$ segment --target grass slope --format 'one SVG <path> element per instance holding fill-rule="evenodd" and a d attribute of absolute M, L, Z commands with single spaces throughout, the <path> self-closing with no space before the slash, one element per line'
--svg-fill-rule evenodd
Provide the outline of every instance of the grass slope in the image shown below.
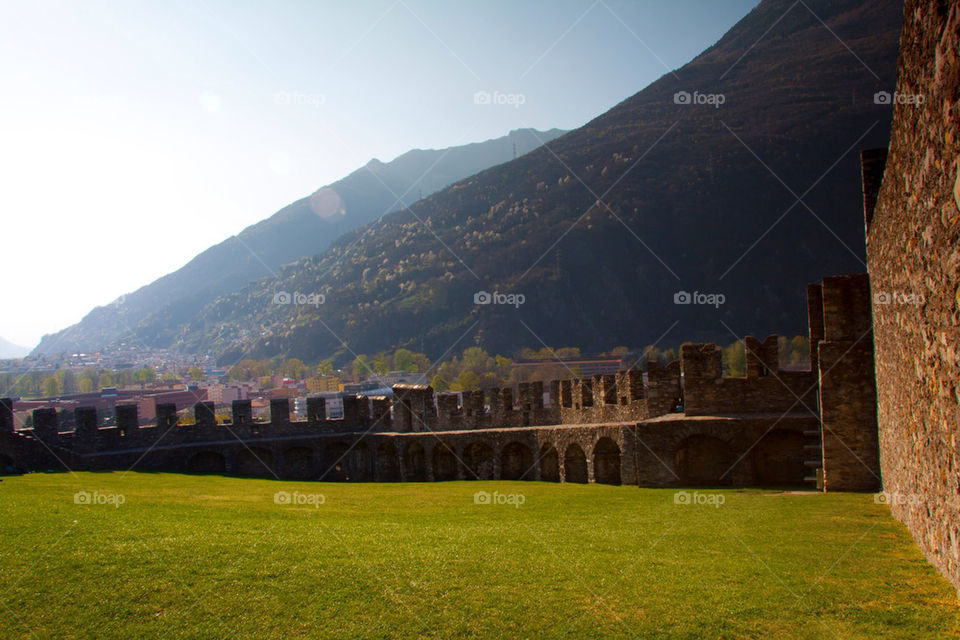
<path fill-rule="evenodd" d="M 699 491 L 722 496 L 722 506 L 675 504 L 673 490 L 540 483 L 334 484 L 142 473 L 33 474 L 3 479 L 0 491 L 0 638 L 202 638 L 397 637 L 848 638 L 938 638 L 957 635 L 959 606 L 952 588 L 923 560 L 905 529 L 867 494 L 790 495 L 758 490 Z M 474 504 L 477 490 L 522 495 L 523 505 Z M 123 505 L 74 503 L 76 491 L 122 496 Z M 301 505 L 275 503 L 277 491 L 297 492 Z"/>

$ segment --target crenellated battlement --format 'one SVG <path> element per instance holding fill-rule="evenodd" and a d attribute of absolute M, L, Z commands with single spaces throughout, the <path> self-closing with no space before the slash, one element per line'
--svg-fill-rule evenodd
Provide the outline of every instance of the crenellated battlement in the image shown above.
<path fill-rule="evenodd" d="M 745 376 L 722 377 L 721 352 L 715 344 L 689 343 L 682 345 L 680 365 L 683 376 L 684 412 L 690 416 L 718 415 L 742 413 L 763 413 L 816 412 L 816 372 L 809 369 L 797 371 L 779 369 L 778 336 L 772 335 L 761 341 L 749 335 L 743 341 L 746 365 Z"/>
<path fill-rule="evenodd" d="M 233 400 L 231 407 L 231 420 L 223 424 L 216 424 L 215 403 L 204 401 L 193 404 L 193 424 L 180 424 L 175 404 L 157 404 L 155 423 L 142 425 L 136 404 L 119 404 L 114 408 L 115 426 L 99 426 L 97 411 L 94 407 L 78 407 L 72 411 L 74 430 L 61 430 L 61 423 L 68 422 L 55 408 L 40 408 L 32 411 L 34 428 L 16 431 L 18 435 L 38 440 L 46 445 L 84 453 L 148 447 L 162 439 L 165 445 L 236 437 L 240 438 L 272 436 L 282 437 L 362 432 L 407 433 L 466 430 L 606 422 L 636 421 L 652 416 L 645 399 L 643 372 L 636 370 L 590 378 L 550 382 L 546 395 L 542 381 L 520 383 L 517 388 L 497 388 L 438 394 L 429 386 L 400 384 L 393 386 L 393 397 L 349 395 L 342 398 L 343 410 L 341 419 L 328 417 L 325 398 L 307 398 L 305 419 L 291 420 L 289 399 L 271 399 L 269 421 L 254 420 L 251 400 Z M 13 400 L 4 398 L 0 402 L 0 427 L 13 434 Z M 561 390 L 575 388 L 580 395 L 577 403 L 561 404 Z M 663 377 L 655 375 L 650 384 L 655 397 Z"/>

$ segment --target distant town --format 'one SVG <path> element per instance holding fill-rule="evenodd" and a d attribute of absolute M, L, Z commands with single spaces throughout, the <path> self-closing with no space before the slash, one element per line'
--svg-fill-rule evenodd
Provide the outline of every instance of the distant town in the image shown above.
<path fill-rule="evenodd" d="M 12 398 L 16 429 L 32 429 L 32 411 L 49 407 L 59 411 L 61 430 L 72 430 L 73 410 L 80 406 L 97 408 L 100 426 L 113 426 L 116 405 L 137 405 L 140 423 L 155 421 L 158 404 L 175 404 L 181 425 L 194 421 L 193 406 L 200 402 L 213 402 L 218 423 L 230 422 L 232 401 L 249 400 L 256 420 L 270 420 L 270 400 L 288 398 L 292 419 L 305 419 L 307 398 L 325 397 L 326 416 L 341 417 L 344 395 L 391 396 L 394 384 L 424 384 L 442 393 L 515 386 L 522 382 L 568 379 L 615 373 L 624 369 L 645 369 L 648 359 L 665 363 L 676 359 L 676 349 L 660 349 L 652 345 L 635 351 L 622 346 L 597 355 L 584 355 L 576 348 L 523 349 L 515 360 L 472 347 L 439 363 L 432 363 L 426 355 L 405 349 L 368 356 L 362 353 L 335 369 L 332 358 L 311 366 L 298 359 L 242 360 L 229 367 L 218 365 L 212 355 L 182 354 L 165 350 L 121 346 L 96 352 L 48 355 L 0 361 L 0 396 Z M 780 338 L 780 357 L 783 368 L 802 366 L 809 343 L 798 335 L 792 339 Z M 742 375 L 744 365 L 743 343 L 737 341 L 722 349 L 724 369 L 730 375 Z"/>

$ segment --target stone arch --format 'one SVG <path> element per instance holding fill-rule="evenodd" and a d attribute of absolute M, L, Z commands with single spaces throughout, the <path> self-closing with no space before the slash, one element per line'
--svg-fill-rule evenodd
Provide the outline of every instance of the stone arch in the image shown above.
<path fill-rule="evenodd" d="M 226 459 L 222 454 L 212 451 L 201 451 L 191 456 L 188 462 L 188 471 L 191 473 L 210 473 L 217 474 L 226 472 Z"/>
<path fill-rule="evenodd" d="M 578 444 L 574 443 L 567 447 L 564 458 L 565 481 L 573 483 L 588 483 L 588 475 L 586 457 L 582 448 Z"/>
<path fill-rule="evenodd" d="M 678 446 L 675 453 L 675 468 L 682 484 L 691 485 L 723 485 L 730 484 L 732 476 L 732 467 L 736 459 L 727 443 L 719 438 L 703 434 L 698 434 L 689 437 L 682 441 Z"/>
<path fill-rule="evenodd" d="M 351 476 L 348 457 L 349 447 L 346 443 L 340 442 L 335 442 L 328 445 L 324 452 L 322 467 L 322 480 L 333 481 L 345 481 L 349 480 Z"/>
<path fill-rule="evenodd" d="M 540 478 L 542 481 L 555 482 L 560 482 L 559 457 L 557 450 L 553 445 L 548 443 L 543 446 L 540 451 Z"/>
<path fill-rule="evenodd" d="M 369 481 L 372 476 L 372 465 L 373 463 L 367 443 L 361 441 L 355 445 L 348 456 L 351 460 L 349 466 L 354 471 L 350 479 L 356 481 Z"/>
<path fill-rule="evenodd" d="M 594 447 L 594 470 L 595 482 L 600 483 L 617 485 L 621 484 L 621 451 L 617 444 L 609 437 L 603 437 L 599 439 Z"/>
<path fill-rule="evenodd" d="M 775 429 L 765 435 L 752 451 L 752 462 L 754 481 L 762 485 L 803 485 L 806 469 L 804 462 L 804 449 L 805 437 L 797 431 L 782 429 Z"/>
<path fill-rule="evenodd" d="M 258 477 L 273 476 L 273 458 L 271 452 L 265 448 L 255 447 L 250 449 L 246 448 L 241 449 L 237 455 L 235 473 L 242 476 L 254 476 Z"/>
<path fill-rule="evenodd" d="M 534 475 L 533 462 L 533 456 L 529 447 L 519 442 L 514 441 L 506 445 L 503 449 L 501 455 L 501 479 L 506 480 L 532 480 Z"/>
<path fill-rule="evenodd" d="M 490 445 L 483 441 L 478 440 L 471 443 L 464 449 L 463 456 L 466 469 L 465 478 L 469 480 L 492 480 L 494 477 L 494 450 Z"/>
<path fill-rule="evenodd" d="M 313 478 L 316 474 L 314 466 L 314 453 L 312 449 L 308 447 L 299 446 L 289 448 L 283 452 L 283 472 L 285 477 L 296 479 L 308 479 Z"/>
<path fill-rule="evenodd" d="M 376 464 L 378 481 L 389 482 L 394 482 L 400 480 L 399 468 L 397 456 L 397 450 L 393 442 L 388 441 L 380 444 L 377 451 Z"/>
<path fill-rule="evenodd" d="M 426 457 L 423 447 L 416 441 L 411 441 L 406 446 L 404 450 L 404 463 L 405 479 L 408 481 L 427 481 L 426 464 Z"/>
<path fill-rule="evenodd" d="M 457 480 L 457 459 L 451 447 L 443 442 L 435 446 L 432 453 L 432 463 L 434 480 L 437 481 Z"/>

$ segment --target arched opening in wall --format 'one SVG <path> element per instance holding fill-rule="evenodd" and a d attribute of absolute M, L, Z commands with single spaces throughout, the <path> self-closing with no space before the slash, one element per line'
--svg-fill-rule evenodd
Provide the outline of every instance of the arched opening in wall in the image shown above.
<path fill-rule="evenodd" d="M 17 468 L 12 457 L 5 454 L 0 454 L 0 475 L 9 475 L 17 473 Z"/>
<path fill-rule="evenodd" d="M 687 485 L 726 485 L 731 483 L 732 467 L 736 459 L 726 442 L 715 437 L 699 434 L 687 438 L 680 443 L 675 452 L 675 467 L 681 483 Z"/>
<path fill-rule="evenodd" d="M 599 439 L 594 448 L 594 469 L 595 481 L 598 483 L 619 485 L 621 482 L 621 453 L 619 448 L 613 440 L 607 437 L 604 437 Z"/>
<path fill-rule="evenodd" d="M 226 472 L 226 462 L 225 458 L 222 454 L 211 451 L 202 451 L 192 455 L 188 462 L 188 471 L 191 473 L 200 473 L 221 474 Z"/>
<path fill-rule="evenodd" d="M 244 448 L 238 453 L 236 462 L 235 473 L 242 476 L 265 477 L 273 477 L 273 461 L 271 451 L 262 448 L 256 447 L 250 449 Z"/>
<path fill-rule="evenodd" d="M 351 479 L 351 472 L 348 458 L 349 446 L 342 442 L 335 442 L 328 445 L 325 450 L 321 471 L 321 479 L 328 481 L 347 481 Z"/>
<path fill-rule="evenodd" d="M 494 477 L 494 451 L 492 447 L 486 443 L 481 441 L 475 441 L 467 446 L 464 451 L 464 461 L 466 468 L 465 478 L 469 480 L 492 480 Z"/>
<path fill-rule="evenodd" d="M 555 482 L 560 482 L 559 463 L 559 458 L 557 450 L 552 444 L 546 444 L 541 448 L 540 455 L 540 481 Z"/>
<path fill-rule="evenodd" d="M 532 453 L 529 447 L 518 442 L 511 442 L 503 448 L 501 456 L 501 478 L 504 480 L 532 480 L 534 476 L 533 459 Z"/>
<path fill-rule="evenodd" d="M 432 458 L 434 481 L 448 481 L 457 479 L 457 461 L 452 449 L 446 443 L 440 443 L 434 447 Z"/>
<path fill-rule="evenodd" d="M 806 468 L 804 464 L 804 450 L 805 438 L 800 432 L 782 429 L 777 429 L 767 433 L 754 448 L 752 454 L 752 464 L 755 483 L 762 485 L 786 486 L 803 485 Z"/>
<path fill-rule="evenodd" d="M 411 441 L 406 446 L 404 450 L 404 465 L 405 479 L 408 481 L 427 481 L 426 464 L 426 457 L 422 446 L 417 441 Z"/>
<path fill-rule="evenodd" d="M 352 463 L 353 475 L 350 479 L 354 481 L 369 481 L 372 477 L 372 459 L 366 442 L 361 441 L 354 446 L 348 457 L 352 457 Z"/>
<path fill-rule="evenodd" d="M 565 481 L 573 483 L 588 483 L 588 474 L 586 458 L 583 450 L 579 445 L 574 443 L 567 447 L 564 458 Z"/>
<path fill-rule="evenodd" d="M 313 450 L 307 447 L 292 447 L 283 452 L 283 473 L 284 477 L 294 479 L 309 479 L 315 477 L 316 471 L 314 467 Z"/>
<path fill-rule="evenodd" d="M 392 442 L 383 442 L 378 448 L 376 461 L 378 481 L 387 482 L 394 482 L 400 479 L 396 448 Z"/>

